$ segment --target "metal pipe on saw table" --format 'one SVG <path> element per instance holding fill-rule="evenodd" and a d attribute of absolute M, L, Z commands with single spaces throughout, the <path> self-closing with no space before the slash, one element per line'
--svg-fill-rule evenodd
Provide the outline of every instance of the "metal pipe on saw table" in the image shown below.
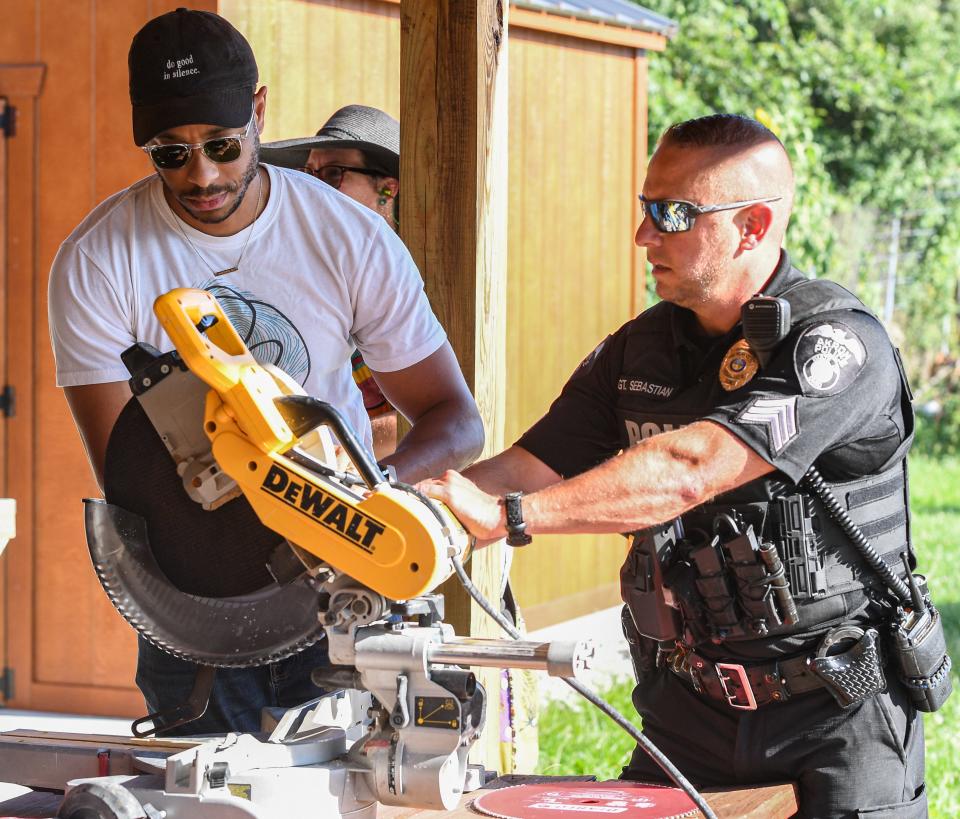
<path fill-rule="evenodd" d="M 434 644 L 429 647 L 427 656 L 428 662 L 498 668 L 513 668 L 546 671 L 550 676 L 571 677 L 588 668 L 594 652 L 593 646 L 585 641 L 558 641 L 548 642 L 475 638 L 457 638 L 452 641 Z"/>

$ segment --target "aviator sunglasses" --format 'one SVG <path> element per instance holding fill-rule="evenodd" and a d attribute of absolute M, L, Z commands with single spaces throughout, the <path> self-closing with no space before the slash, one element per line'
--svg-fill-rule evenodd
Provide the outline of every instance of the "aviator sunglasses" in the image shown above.
<path fill-rule="evenodd" d="M 709 205 L 700 205 L 684 200 L 648 200 L 641 193 L 639 197 L 643 213 L 649 216 L 657 230 L 664 233 L 677 233 L 689 231 L 694 225 L 696 217 L 702 214 L 736 209 L 756 204 L 774 202 L 783 198 L 779 196 L 753 199 L 734 202 Z"/>
<path fill-rule="evenodd" d="M 243 133 L 229 136 L 212 138 L 199 143 L 186 144 L 180 143 L 145 145 L 141 147 L 149 156 L 156 168 L 164 170 L 181 169 L 189 160 L 193 151 L 199 148 L 207 158 L 216 163 L 223 164 L 233 162 L 241 156 L 243 140 L 249 137 L 251 128 L 254 122 L 253 113 Z"/>

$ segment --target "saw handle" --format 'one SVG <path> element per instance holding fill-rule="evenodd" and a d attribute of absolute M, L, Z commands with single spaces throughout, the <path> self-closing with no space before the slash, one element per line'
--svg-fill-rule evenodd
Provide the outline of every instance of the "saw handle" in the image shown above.
<path fill-rule="evenodd" d="M 206 291 L 188 288 L 178 288 L 156 298 L 154 310 L 165 330 L 192 371 L 213 388 L 223 393 L 240 382 L 244 368 L 257 363 L 216 299 Z"/>
<path fill-rule="evenodd" d="M 385 478 L 378 464 L 364 448 L 342 414 L 331 404 L 308 396 L 296 395 L 287 395 L 273 399 L 281 416 L 297 438 L 301 438 L 323 423 L 330 426 L 366 484 L 371 489 L 384 482 Z"/>
<path fill-rule="evenodd" d="M 188 288 L 177 288 L 158 297 L 154 303 L 154 311 L 182 358 L 193 373 L 218 393 L 243 431 L 254 444 L 266 452 L 282 451 L 294 444 L 295 440 L 271 400 L 282 393 L 274 378 L 257 362 L 215 298 L 206 291 Z"/>
<path fill-rule="evenodd" d="M 216 668 L 208 665 L 198 665 L 193 687 L 186 701 L 170 710 L 153 713 L 135 720 L 131 725 L 131 733 L 136 738 L 141 739 L 169 731 L 199 719 L 206 713 L 215 680 Z"/>

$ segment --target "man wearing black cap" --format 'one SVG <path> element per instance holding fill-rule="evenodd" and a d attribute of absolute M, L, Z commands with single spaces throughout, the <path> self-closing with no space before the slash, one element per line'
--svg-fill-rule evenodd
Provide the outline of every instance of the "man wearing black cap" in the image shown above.
<path fill-rule="evenodd" d="M 470 462 L 483 446 L 482 424 L 455 357 L 427 301 L 419 273 L 400 240 L 379 217 L 304 174 L 259 164 L 259 136 L 264 124 L 266 88 L 257 89 L 258 69 L 248 42 L 224 19 L 211 13 L 179 9 L 148 22 L 134 38 L 129 56 L 134 141 L 151 158 L 157 173 L 108 198 L 66 239 L 54 263 L 49 284 L 49 317 L 59 385 L 63 387 L 98 482 L 103 486 L 107 442 L 115 421 L 130 395 L 120 353 L 137 340 L 165 350 L 171 346 L 151 309 L 155 297 L 176 287 L 202 288 L 214 293 L 254 354 L 297 379 L 306 392 L 339 407 L 368 447 L 371 443 L 370 425 L 350 373 L 350 353 L 359 347 L 389 399 L 414 425 L 389 461 L 406 482 Z M 323 651 L 314 649 L 263 669 L 221 671 L 205 721 L 185 726 L 188 731 L 258 730 L 261 705 L 289 706 L 317 694 L 308 677 Z M 182 703 L 191 689 L 192 667 L 141 642 L 138 681 L 152 711 Z"/>

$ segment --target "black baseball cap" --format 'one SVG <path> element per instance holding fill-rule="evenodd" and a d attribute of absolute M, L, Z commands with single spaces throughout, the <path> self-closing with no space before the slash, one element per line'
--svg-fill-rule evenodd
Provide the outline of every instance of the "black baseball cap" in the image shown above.
<path fill-rule="evenodd" d="M 258 70 L 250 44 L 226 19 L 213 13 L 179 8 L 174 11 L 152 19 L 134 36 L 128 56 L 129 82 L 135 143 L 142 146 L 156 135 L 169 129 L 192 124 L 209 124 L 225 128 L 238 128 L 248 124 L 252 113 L 252 100 L 258 79 Z"/>

